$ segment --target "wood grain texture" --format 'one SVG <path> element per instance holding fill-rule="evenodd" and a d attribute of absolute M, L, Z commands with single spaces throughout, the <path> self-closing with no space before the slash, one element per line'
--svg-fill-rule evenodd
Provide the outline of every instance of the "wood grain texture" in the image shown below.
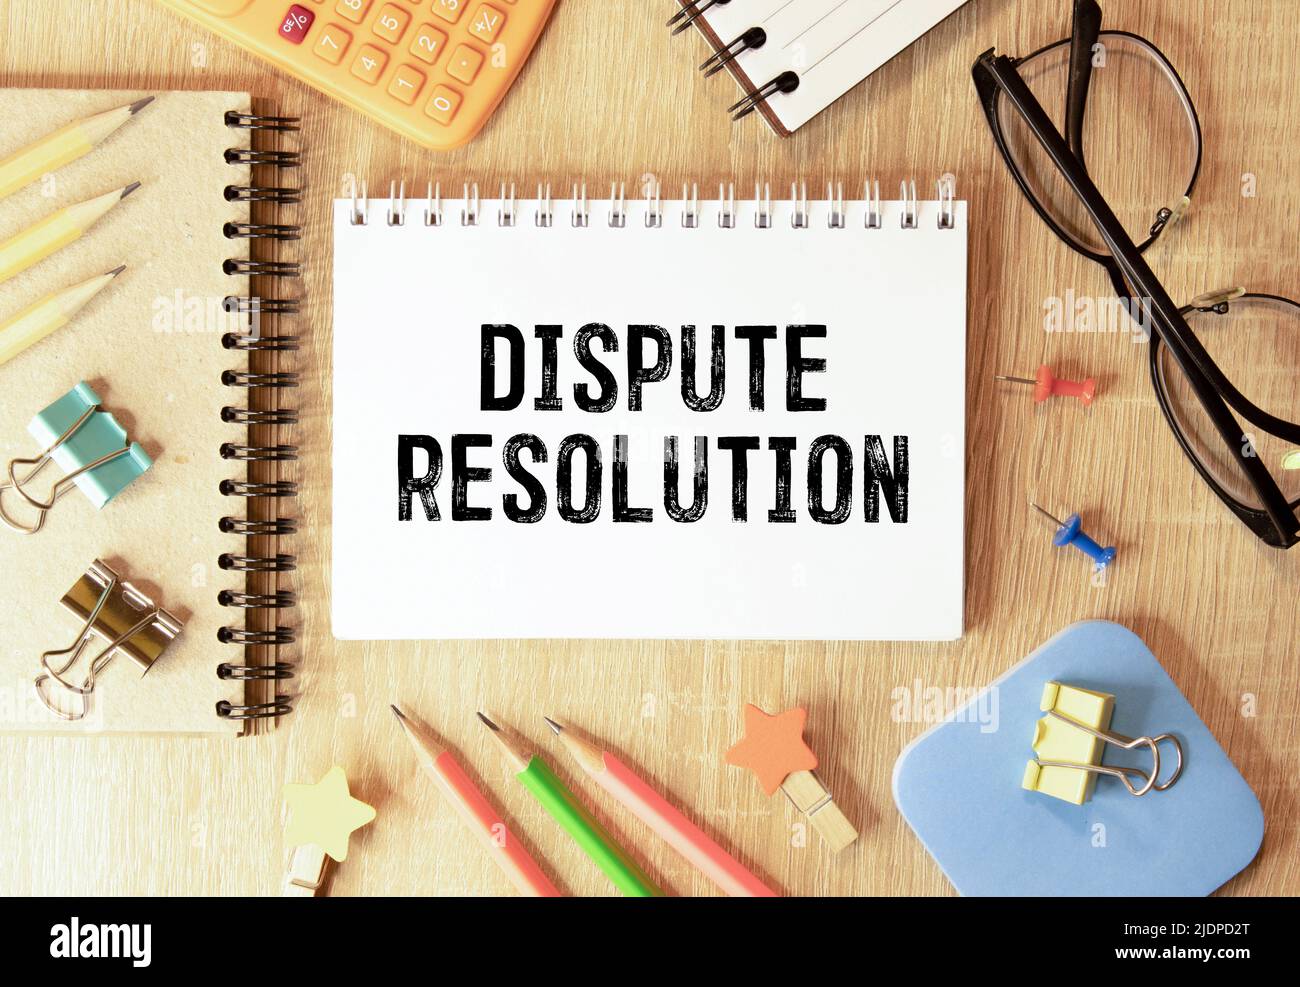
<path fill-rule="evenodd" d="M 1059 245 L 1020 198 L 997 158 L 970 85 L 969 64 L 987 46 L 1022 54 L 1068 32 L 1067 2 L 974 0 L 791 139 L 778 142 L 754 120 L 732 128 L 720 112 L 733 91 L 722 77 L 705 83 L 692 68 L 705 56 L 698 37 L 667 38 L 668 0 L 563 0 L 533 60 L 484 134 L 466 148 L 437 157 L 384 131 L 144 0 L 0 0 L 0 85 L 248 89 L 305 118 L 307 261 L 301 480 L 298 586 L 303 595 L 298 711 L 273 735 L 231 742 L 193 740 L 0 738 L 0 890 L 12 893 L 277 894 L 290 857 L 280 838 L 281 784 L 316 779 L 334 763 L 345 765 L 355 794 L 379 810 L 331 878 L 331 894 L 506 894 L 511 888 L 423 776 L 386 707 L 394 699 L 454 749 L 565 891 L 605 895 L 611 887 L 515 782 L 503 778 L 473 713 L 482 707 L 521 727 L 665 887 L 677 894 L 712 894 L 710 885 L 587 781 L 547 734 L 542 712 L 589 731 L 651 778 L 768 881 L 792 894 L 950 894 L 952 889 L 893 808 L 889 777 L 898 751 L 926 725 L 893 718 L 891 692 L 900 685 L 981 686 L 1071 621 L 1104 617 L 1129 625 L 1147 641 L 1259 794 L 1268 823 L 1262 853 L 1226 893 L 1299 893 L 1300 662 L 1296 555 L 1261 548 L 1197 479 L 1168 432 L 1149 389 L 1145 352 L 1125 335 L 1046 335 L 1043 300 L 1066 293 L 1106 295 L 1103 272 Z M 820 643 L 626 642 L 335 644 L 329 632 L 330 458 L 330 199 L 353 173 L 386 190 L 389 179 L 479 183 L 589 180 L 593 189 L 654 174 L 671 190 L 684 181 L 772 182 L 880 179 L 886 190 L 910 174 L 925 182 L 947 171 L 971 204 L 966 637 L 956 645 Z M 1207 150 L 1198 195 L 1186 220 L 1151 256 L 1175 299 L 1234 282 L 1294 295 L 1300 93 L 1293 71 L 1292 1 L 1107 0 L 1107 23 L 1157 40 L 1182 73 L 1202 115 Z M 811 834 L 805 847 L 792 840 L 795 812 L 720 758 L 738 735 L 745 700 L 772 710 L 802 703 L 825 780 L 863 837 L 836 858 Z M 1030 495 L 1048 507 L 1079 509 L 1122 553 L 1108 585 L 1096 589 L 1077 559 L 1058 558 L 1025 502 Z M 995 388 L 993 373 L 1030 371 L 1046 359 L 1064 373 L 1095 373 L 1106 393 L 1089 412 L 1062 402 L 1036 408 L 1025 395 Z M 1257 196 L 1241 196 L 1242 174 L 1257 176 Z"/>

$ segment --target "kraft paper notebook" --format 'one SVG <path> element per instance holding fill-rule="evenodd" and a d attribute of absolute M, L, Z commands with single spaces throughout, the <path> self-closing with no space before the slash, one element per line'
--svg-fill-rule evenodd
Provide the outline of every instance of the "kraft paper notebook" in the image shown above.
<path fill-rule="evenodd" d="M 273 569 L 287 568 L 291 510 L 290 437 L 279 427 L 293 420 L 281 407 L 282 385 L 292 383 L 284 312 L 293 310 L 295 264 L 267 250 L 268 237 L 297 238 L 290 214 L 296 152 L 272 147 L 273 131 L 295 127 L 290 119 L 251 115 L 249 95 L 225 92 L 162 93 L 7 89 L 0 92 L 7 118 L 0 139 L 0 160 L 71 122 L 156 94 L 156 99 L 87 154 L 0 201 L 0 242 L 64 207 L 137 181 L 142 185 L 76 241 L 0 286 L 0 324 L 43 296 L 125 264 L 127 268 L 69 323 L 0 367 L 0 452 L 5 460 L 38 456 L 44 443 L 28 430 L 35 416 L 84 381 L 153 465 L 100 509 L 76 486 L 53 505 L 40 532 L 26 536 L 0 526 L 0 731 L 236 734 L 251 724 L 250 715 L 283 713 L 290 705 L 275 677 L 289 674 L 285 652 L 294 635 L 283 613 L 294 597 Z M 98 559 L 184 626 L 146 673 L 121 653 L 98 674 L 85 718 L 62 721 L 37 701 L 34 685 L 43 652 L 72 645 L 85 621 L 61 601 Z M 106 642 L 95 637 L 67 676 L 76 684 Z M 56 459 L 33 484 L 43 495 L 65 471 Z M 6 510 L 21 516 L 25 507 L 10 490 L 3 494 Z"/>
<path fill-rule="evenodd" d="M 588 199 L 579 187 L 572 196 L 480 199 L 476 187 L 455 188 L 455 199 L 421 183 L 419 196 L 335 202 L 333 627 L 338 638 L 591 638 L 955 639 L 962 631 L 966 210 L 945 184 L 934 201 L 879 201 L 879 184 L 860 200 L 839 189 L 825 199 L 720 196 Z"/>

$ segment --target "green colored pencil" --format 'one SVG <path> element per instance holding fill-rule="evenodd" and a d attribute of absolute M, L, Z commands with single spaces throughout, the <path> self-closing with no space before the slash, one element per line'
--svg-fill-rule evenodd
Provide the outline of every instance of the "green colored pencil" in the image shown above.
<path fill-rule="evenodd" d="M 625 896 L 647 897 L 662 896 L 662 892 L 631 857 L 617 844 L 609 833 L 578 800 L 540 756 L 526 752 L 494 722 L 480 712 L 477 717 L 490 729 L 492 737 L 519 780 L 542 806 L 568 833 L 583 851 Z"/>

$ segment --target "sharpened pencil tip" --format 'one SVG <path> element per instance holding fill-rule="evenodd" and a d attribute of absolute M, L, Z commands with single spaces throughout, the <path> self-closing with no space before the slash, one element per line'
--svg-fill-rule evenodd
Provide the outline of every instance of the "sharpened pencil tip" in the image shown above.
<path fill-rule="evenodd" d="M 137 113 L 145 107 L 155 100 L 156 96 L 147 96 L 130 104 L 129 108 L 129 112 L 133 115 Z"/>
<path fill-rule="evenodd" d="M 403 712 L 394 704 L 390 704 L 390 708 L 395 715 L 399 720 L 404 722 L 406 718 Z"/>
<path fill-rule="evenodd" d="M 544 715 L 543 718 L 555 734 L 558 736 L 564 731 L 564 726 L 549 717 Z"/>
<path fill-rule="evenodd" d="M 141 187 L 141 183 L 138 180 L 124 187 L 119 198 L 124 199 Z"/>
<path fill-rule="evenodd" d="M 476 716 L 488 727 L 495 732 L 499 732 L 500 727 L 485 715 L 481 712 L 476 712 Z"/>
<path fill-rule="evenodd" d="M 106 275 L 111 277 L 115 277 L 121 274 L 126 269 L 126 265 L 121 265 L 107 272 Z"/>

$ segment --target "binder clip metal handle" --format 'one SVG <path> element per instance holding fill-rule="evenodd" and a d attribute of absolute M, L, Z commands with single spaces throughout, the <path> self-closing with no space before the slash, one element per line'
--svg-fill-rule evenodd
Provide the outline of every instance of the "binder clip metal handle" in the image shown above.
<path fill-rule="evenodd" d="M 33 435 L 48 442 L 37 457 L 12 459 L 6 468 L 8 482 L 0 482 L 0 522 L 18 533 L 35 534 L 42 529 L 48 512 L 74 485 L 81 486 L 96 507 L 101 507 L 151 466 L 153 462 L 138 444 L 130 442 L 111 414 L 103 411 L 98 395 L 83 382 L 38 414 L 29 427 Z M 42 498 L 25 489 L 50 463 L 57 461 L 67 473 L 52 486 L 47 497 Z M 26 523 L 13 517 L 3 504 L 3 493 L 11 490 L 36 512 L 33 522 Z M 101 469 L 125 457 L 126 461 L 107 470 Z M 20 479 L 18 474 L 20 467 L 30 467 Z"/>
<path fill-rule="evenodd" d="M 79 476 L 132 452 L 129 445 L 104 455 L 66 475 L 52 486 L 49 497 L 43 501 L 27 491 L 25 485 L 35 479 L 51 461 L 52 453 L 72 437 L 99 409 L 96 405 L 90 407 L 53 443 L 35 458 L 17 458 L 9 462 L 7 471 L 9 483 L 0 483 L 0 520 L 12 530 L 27 534 L 34 534 L 41 530 L 47 515 L 57 501 L 72 488 Z M 37 511 L 36 520 L 31 524 L 24 524 L 10 516 L 3 505 L 3 492 L 11 489 Z M 16 475 L 19 466 L 33 466 L 21 480 Z"/>
<path fill-rule="evenodd" d="M 77 721 L 87 716 L 98 676 L 119 652 L 131 659 L 145 674 L 182 630 L 183 623 L 131 585 L 122 581 L 116 572 L 101 560 L 96 560 L 61 601 L 64 607 L 84 621 L 81 630 L 69 647 L 45 651 L 40 657 L 41 672 L 34 681 L 35 692 L 43 705 L 62 720 Z M 84 679 L 78 684 L 65 676 L 78 661 L 93 638 L 104 640 L 105 646 L 90 662 Z M 70 702 L 70 707 L 60 706 L 54 699 L 56 686 Z"/>
<path fill-rule="evenodd" d="M 1119 779 L 1131 795 L 1140 797 L 1151 791 L 1165 791 L 1177 781 L 1183 768 L 1183 753 L 1181 745 L 1177 738 L 1170 734 L 1132 738 L 1116 733 L 1096 730 L 1054 709 L 1049 709 L 1047 714 L 1107 743 L 1126 749 L 1134 749 L 1145 745 L 1152 753 L 1152 769 L 1149 776 L 1138 768 L 1099 764 L 1086 764 L 1035 759 L 1040 767 L 1070 768 L 1109 776 Z M 1176 755 L 1176 766 L 1170 777 L 1163 782 L 1159 781 L 1161 769 L 1161 757 L 1159 745 L 1163 740 L 1172 744 Z M 1134 778 L 1141 779 L 1141 785 L 1135 786 L 1133 782 Z"/>

